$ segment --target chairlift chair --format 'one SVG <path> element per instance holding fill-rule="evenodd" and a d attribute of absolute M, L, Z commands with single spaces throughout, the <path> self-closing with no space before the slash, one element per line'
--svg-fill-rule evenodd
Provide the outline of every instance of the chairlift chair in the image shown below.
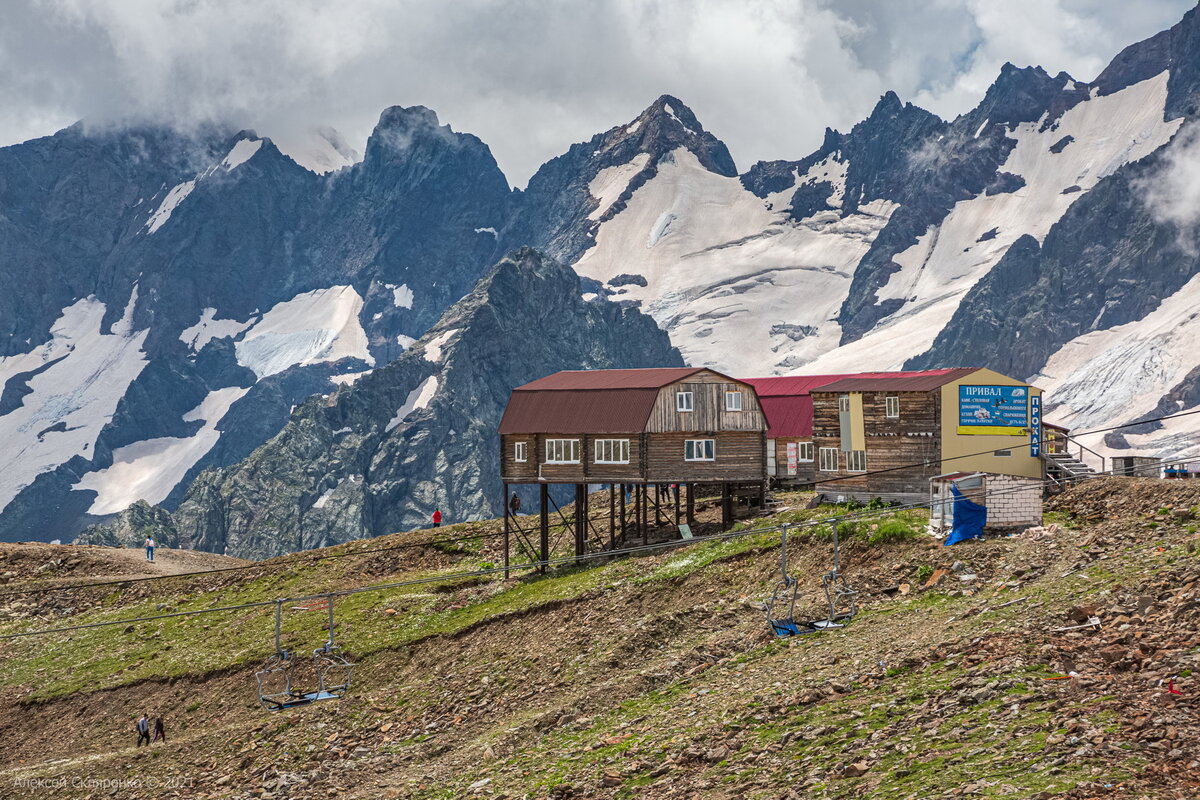
<path fill-rule="evenodd" d="M 334 622 L 332 596 L 328 600 L 328 639 L 324 645 L 314 650 L 311 659 L 312 672 L 308 673 L 290 651 L 283 649 L 281 641 L 282 600 L 276 602 L 275 653 L 255 674 L 260 705 L 269 710 L 282 710 L 306 705 L 320 701 L 341 699 L 350 688 L 354 665 L 343 654 L 334 641 Z M 298 688 L 295 684 L 315 680 L 315 688 Z"/>
<path fill-rule="evenodd" d="M 796 578 L 787 573 L 787 539 L 789 526 L 785 524 L 781 531 L 781 550 L 780 561 L 781 579 L 768 599 L 764 602 L 764 610 L 767 622 L 776 636 L 782 638 L 815 632 L 817 629 L 809 622 L 798 622 L 795 618 L 795 607 L 799 591 L 799 584 Z M 777 608 L 781 612 L 786 601 L 786 613 L 778 613 Z"/>
<path fill-rule="evenodd" d="M 840 551 L 837 521 L 833 521 L 834 561 L 832 570 L 821 578 L 827 606 L 827 618 L 817 620 L 797 621 L 795 617 L 795 607 L 799 591 L 798 581 L 787 572 L 787 542 L 790 525 L 783 525 L 781 532 L 781 546 L 780 567 L 782 577 L 771 597 L 763 604 L 767 621 L 775 635 L 782 638 L 844 627 L 845 622 L 857 614 L 857 592 L 849 586 L 840 571 Z M 777 614 L 776 609 L 781 608 L 785 598 L 787 602 L 787 614 Z"/>

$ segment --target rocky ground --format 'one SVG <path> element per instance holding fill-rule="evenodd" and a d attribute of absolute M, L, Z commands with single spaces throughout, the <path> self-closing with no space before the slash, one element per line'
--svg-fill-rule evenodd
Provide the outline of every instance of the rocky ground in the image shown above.
<path fill-rule="evenodd" d="M 924 536 L 910 517 L 864 519 L 846 531 L 845 567 L 863 609 L 847 628 L 782 641 L 771 636 L 757 606 L 777 579 L 778 537 L 770 533 L 535 577 L 460 580 L 356 595 L 337 601 L 340 639 L 358 664 L 352 693 L 341 701 L 279 714 L 264 713 L 255 703 L 252 669 L 270 653 L 268 613 L 252 610 L 0 643 L 0 777 L 4 796 L 316 798 L 666 798 L 1195 797 L 1200 773 L 1195 673 L 1200 659 L 1200 559 L 1196 554 L 1200 485 L 1144 479 L 1106 479 L 1056 497 L 1045 527 L 1019 536 L 943 548 Z M 128 616 L 150 609 L 208 607 L 292 594 L 300 587 L 362 586 L 495 564 L 494 540 L 378 553 L 370 549 L 431 539 L 429 531 L 322 550 L 323 560 L 145 584 L 85 591 L 91 610 L 65 612 L 59 598 L 8 611 L 2 632 Z M 819 576 L 829 569 L 828 530 L 814 527 L 797 536 L 790 568 L 801 579 L 800 613 L 815 616 L 820 608 Z M 131 720 L 143 709 L 166 717 L 171 741 L 134 749 Z M 291 644 L 321 642 L 317 615 L 292 609 L 284 628 Z M 811 519 L 846 509 L 803 510 L 805 496 L 788 496 L 769 522 Z M 483 524 L 442 529 L 441 537 L 495 531 Z"/>

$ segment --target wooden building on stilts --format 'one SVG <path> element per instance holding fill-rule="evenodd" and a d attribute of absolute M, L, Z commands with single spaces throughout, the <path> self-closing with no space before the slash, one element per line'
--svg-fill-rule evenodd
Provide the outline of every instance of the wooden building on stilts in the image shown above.
<path fill-rule="evenodd" d="M 700 492 L 721 494 L 722 530 L 732 526 L 734 497 L 750 497 L 760 505 L 766 501 L 766 420 L 753 385 L 706 368 L 662 368 L 558 372 L 513 390 L 499 427 L 502 477 L 505 503 L 505 563 L 507 567 L 510 538 L 515 535 L 525 551 L 536 550 L 538 561 L 550 560 L 550 516 L 556 511 L 551 485 L 573 485 L 575 512 L 569 523 L 573 528 L 575 555 L 649 542 L 651 529 L 670 526 L 683 535 L 695 521 L 695 500 Z M 511 501 L 514 485 L 538 485 L 540 494 L 534 531 L 532 514 L 517 515 Z M 589 487 L 607 487 L 608 526 L 598 525 L 589 511 Z"/>

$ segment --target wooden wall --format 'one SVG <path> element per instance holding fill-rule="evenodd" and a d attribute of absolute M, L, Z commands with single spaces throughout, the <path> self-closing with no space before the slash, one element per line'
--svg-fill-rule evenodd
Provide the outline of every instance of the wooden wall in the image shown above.
<path fill-rule="evenodd" d="M 807 483 L 813 481 L 816 469 L 815 450 L 814 444 L 814 461 L 798 461 L 795 475 L 789 475 L 787 467 L 787 443 L 813 442 L 812 437 L 789 437 L 770 440 L 775 443 L 776 463 L 776 472 L 774 477 L 778 481 L 788 483 Z"/>
<path fill-rule="evenodd" d="M 647 434 L 646 458 L 647 480 L 654 482 L 749 481 L 766 481 L 766 441 L 764 432 L 727 431 L 704 436 L 685 433 Z M 711 438 L 715 440 L 715 461 L 709 462 L 684 461 L 684 441 L 693 438 Z"/>
<path fill-rule="evenodd" d="M 891 470 L 881 474 L 853 473 L 846 470 L 846 454 L 841 451 L 838 393 L 813 392 L 814 412 L 814 468 L 816 481 L 836 479 L 836 483 L 824 483 L 817 486 L 817 491 L 835 491 L 839 488 L 878 494 L 928 492 L 928 478 L 940 474 L 940 391 L 928 392 L 862 392 L 863 421 L 868 473 L 878 470 Z M 831 472 L 820 471 L 820 451 L 822 447 L 839 449 L 839 471 Z M 885 418 L 885 399 L 888 395 L 900 397 L 900 417 L 896 419 Z M 906 466 L 927 461 L 929 466 Z"/>
<path fill-rule="evenodd" d="M 574 434 L 509 434 L 501 436 L 501 480 L 512 482 L 547 480 L 556 482 L 593 483 L 638 482 L 642 479 L 642 440 L 645 434 L 608 434 L 596 435 Z M 629 439 L 630 464 L 594 464 L 595 439 Z M 545 443 L 546 439 L 579 439 L 581 448 L 579 464 L 545 464 Z M 518 463 L 514 458 L 514 443 L 518 441 L 527 441 L 527 461 Z"/>
<path fill-rule="evenodd" d="M 766 479 L 765 433 L 760 432 L 725 432 L 702 436 L 694 434 L 678 433 L 619 435 L 567 435 L 563 434 L 505 435 L 501 437 L 501 476 L 505 482 L 536 482 L 540 481 L 582 483 L 740 481 L 760 481 Z M 599 438 L 630 438 L 630 464 L 594 464 L 594 440 Z M 577 437 L 581 442 L 581 464 L 545 464 L 545 439 Z M 716 460 L 712 462 L 684 461 L 684 441 L 690 438 L 711 438 L 715 440 Z M 516 462 L 513 455 L 515 441 L 527 441 L 527 462 Z"/>
<path fill-rule="evenodd" d="M 766 431 L 767 423 L 752 387 L 746 384 L 736 383 L 707 370 L 662 388 L 651 413 L 647 431 L 652 433 L 667 432 Z M 676 412 L 676 392 L 691 391 L 693 395 L 693 412 Z M 741 391 L 743 410 L 739 412 L 725 410 L 725 391 Z"/>

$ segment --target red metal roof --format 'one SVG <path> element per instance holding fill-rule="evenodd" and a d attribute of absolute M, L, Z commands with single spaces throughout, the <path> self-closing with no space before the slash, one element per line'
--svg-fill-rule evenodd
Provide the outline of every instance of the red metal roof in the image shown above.
<path fill-rule="evenodd" d="M 755 388 L 769 425 L 767 438 L 811 437 L 813 430 L 813 406 L 810 391 L 861 391 L 858 389 L 834 389 L 830 387 L 849 381 L 938 380 L 933 389 L 959 376 L 944 378 L 952 373 L 965 374 L 976 370 L 962 368 L 906 372 L 876 372 L 821 375 L 802 375 L 743 379 Z M 890 385 L 881 390 L 892 390 Z M 921 389 L 903 389 L 913 391 Z"/>
<path fill-rule="evenodd" d="M 811 395 L 805 394 L 792 396 L 761 396 L 759 401 L 768 422 L 767 438 L 807 437 L 812 435 L 813 427 L 813 405 Z"/>
<path fill-rule="evenodd" d="M 704 368 L 679 368 L 618 369 L 600 370 L 568 370 L 557 372 L 516 388 L 512 391 L 541 391 L 635 389 L 659 388 L 697 373 Z"/>
<path fill-rule="evenodd" d="M 499 427 L 499 434 L 561 433 L 566 434 L 599 433 L 638 433 L 645 429 L 659 389 L 708 369 L 697 367 L 673 368 L 586 370 L 561 371 L 513 389 Z M 709 370 L 739 384 L 743 381 Z"/>
<path fill-rule="evenodd" d="M 644 430 L 658 394 L 658 388 L 637 388 L 631 389 L 527 391 L 518 389 L 513 391 L 499 426 L 499 434 L 561 433 L 566 434 L 599 433 L 638 433 Z"/>
<path fill-rule="evenodd" d="M 818 389 L 822 392 L 912 391 L 931 391 L 977 371 L 977 368 L 955 368 L 951 369 L 906 373 L 896 373 L 885 376 L 859 376 L 847 378 L 827 384 Z"/>

